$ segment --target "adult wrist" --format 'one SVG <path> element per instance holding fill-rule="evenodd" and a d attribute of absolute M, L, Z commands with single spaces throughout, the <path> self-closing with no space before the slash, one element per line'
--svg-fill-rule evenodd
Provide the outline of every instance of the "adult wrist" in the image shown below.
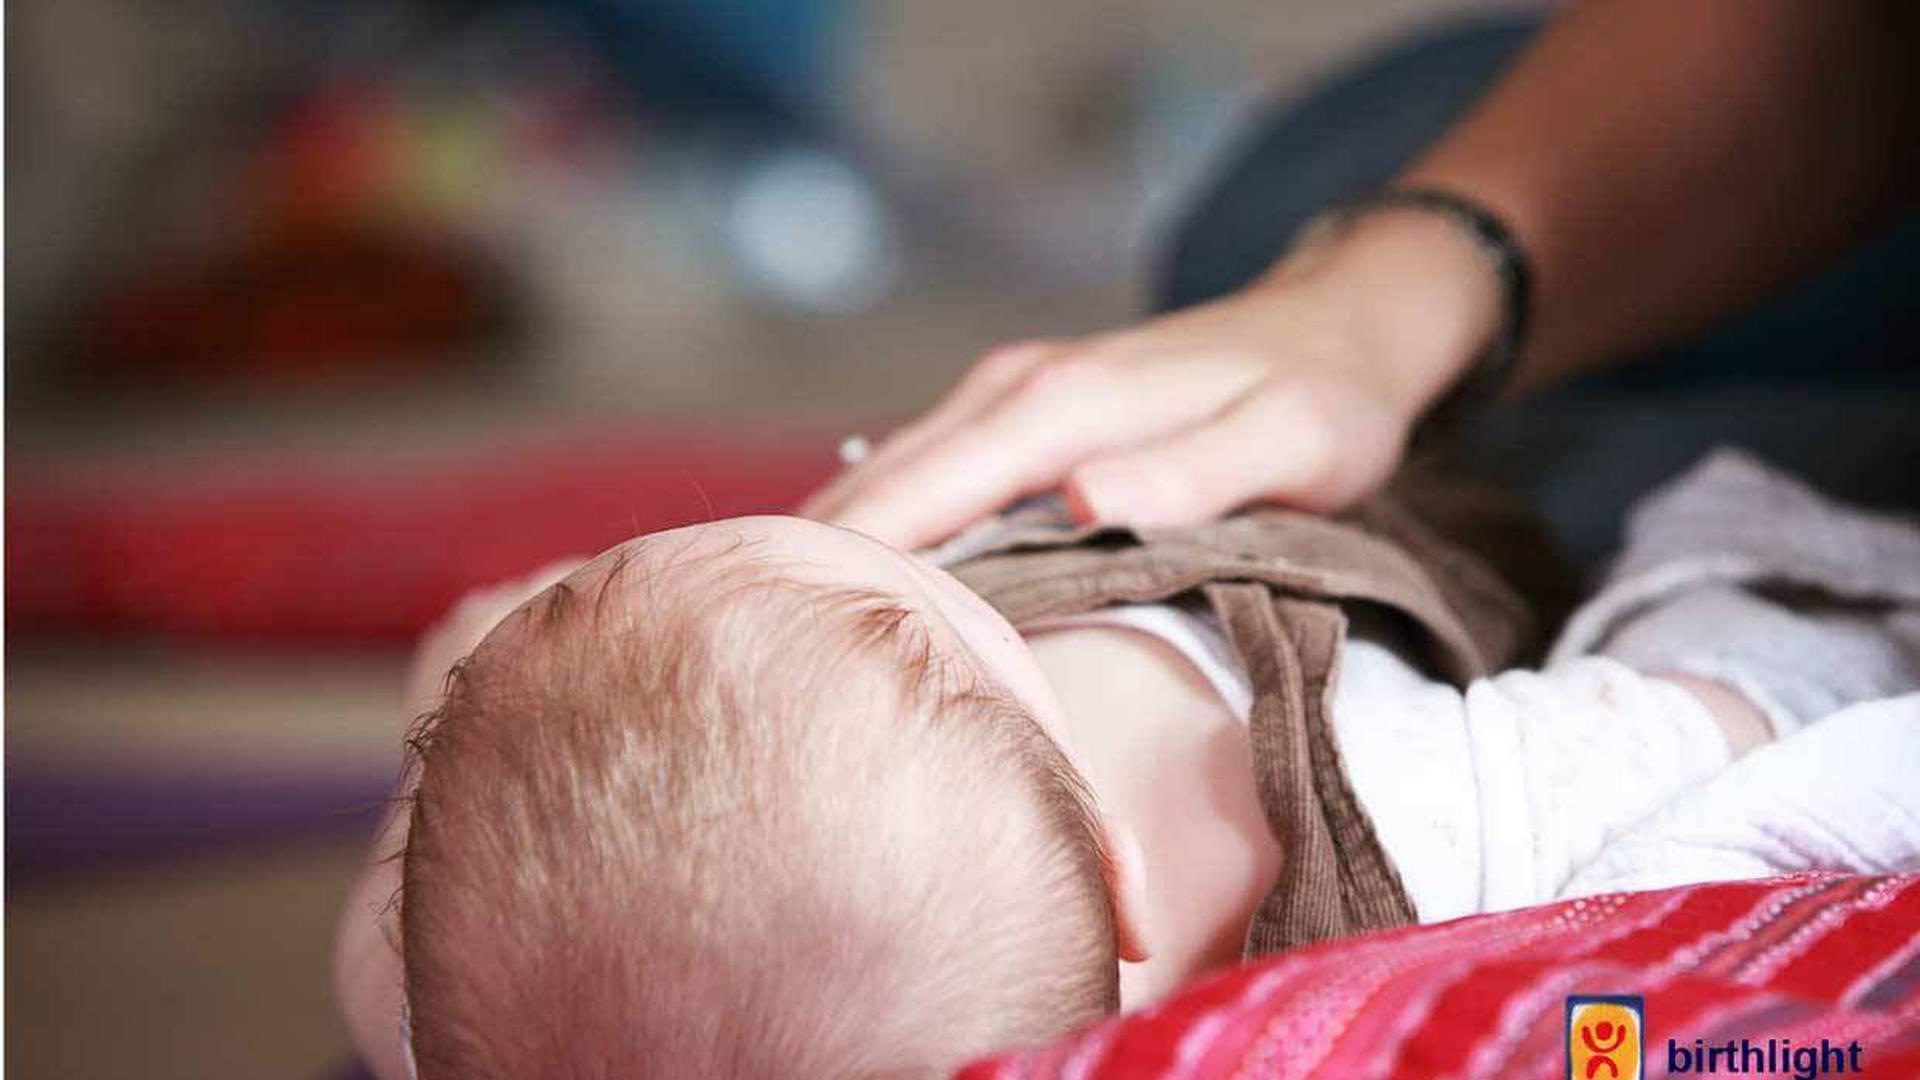
<path fill-rule="evenodd" d="M 1393 190 L 1323 215 L 1310 224 L 1271 275 L 1272 281 L 1326 290 L 1327 300 L 1349 311 L 1351 330 L 1410 423 L 1449 426 L 1497 397 L 1517 364 L 1528 318 L 1530 271 L 1525 256 L 1498 218 L 1470 201 L 1435 189 Z"/>

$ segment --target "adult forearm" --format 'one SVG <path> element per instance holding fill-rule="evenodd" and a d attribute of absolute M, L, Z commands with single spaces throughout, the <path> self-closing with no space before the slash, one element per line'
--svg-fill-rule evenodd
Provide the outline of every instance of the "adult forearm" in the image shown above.
<path fill-rule="evenodd" d="M 1623 357 L 1722 317 L 1832 257 L 1897 205 L 1914 167 L 1913 79 L 1908 71 L 1920 7 L 1858 0 L 1593 0 L 1568 9 L 1474 112 L 1408 170 L 1401 182 L 1446 187 L 1484 202 L 1506 218 L 1535 263 L 1535 322 L 1519 381 L 1534 384 Z"/>
<path fill-rule="evenodd" d="M 1894 204 L 1913 157 L 1907 55 L 1920 5 L 1903 0 L 1613 0 L 1574 7 L 1520 62 L 1483 104 L 1400 178 L 1405 184 L 1448 188 L 1499 213 L 1534 262 L 1533 335 L 1523 344 L 1518 382 L 1537 383 L 1634 352 L 1725 315 L 1841 249 Z M 1326 511 L 1352 504 L 1392 474 L 1412 433 L 1501 332 L 1507 287 L 1474 234 L 1427 208 L 1380 205 L 1327 219 L 1250 288 L 1146 323 L 1081 339 L 1019 343 L 985 356 L 943 402 L 810 500 L 803 511 L 909 547 L 932 544 L 1024 494 L 1060 487 L 1085 519 L 1158 526 L 1206 520 L 1256 500 Z"/>

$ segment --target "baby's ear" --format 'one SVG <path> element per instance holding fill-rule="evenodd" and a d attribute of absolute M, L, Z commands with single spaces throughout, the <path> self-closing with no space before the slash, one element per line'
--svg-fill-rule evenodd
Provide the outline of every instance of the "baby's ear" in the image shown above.
<path fill-rule="evenodd" d="M 1136 963 L 1147 961 L 1151 954 L 1146 923 L 1147 897 L 1146 868 L 1140 842 L 1131 827 L 1114 818 L 1102 814 L 1100 824 L 1106 857 L 1104 875 L 1115 924 L 1116 950 L 1120 960 Z"/>

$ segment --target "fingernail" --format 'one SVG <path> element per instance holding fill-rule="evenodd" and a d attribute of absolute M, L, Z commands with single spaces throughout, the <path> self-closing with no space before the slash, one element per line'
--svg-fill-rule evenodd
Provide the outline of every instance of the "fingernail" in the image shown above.
<path fill-rule="evenodd" d="M 1063 490 L 1063 499 L 1068 511 L 1075 521 L 1081 524 L 1095 524 L 1107 519 L 1103 513 L 1104 497 L 1097 497 L 1094 493 L 1095 484 L 1089 482 L 1089 478 L 1082 475 L 1071 478 Z"/>

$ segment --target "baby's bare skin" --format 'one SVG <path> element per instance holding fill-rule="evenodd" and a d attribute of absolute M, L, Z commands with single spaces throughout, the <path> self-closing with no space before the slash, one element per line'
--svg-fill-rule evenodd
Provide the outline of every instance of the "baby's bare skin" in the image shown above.
<path fill-rule="evenodd" d="M 1738 758 L 1773 739 L 1771 727 L 1762 712 L 1741 693 L 1724 683 L 1687 674 L 1655 671 L 1648 673 L 1687 689 L 1713 716 L 1726 739 L 1732 756 Z"/>
<path fill-rule="evenodd" d="M 1197 973 L 1239 961 L 1247 926 L 1279 871 L 1281 852 L 1270 834 L 1256 789 L 1251 751 L 1245 727 L 1202 676 L 1178 652 L 1153 636 L 1123 628 L 1075 627 L 1034 634 L 1025 640 L 1068 717 L 1060 735 L 1064 748 L 1099 796 L 1103 812 L 1133 824 L 1149 871 L 1145 921 L 1154 952 L 1146 961 L 1121 967 L 1122 1003 L 1129 1008 L 1152 1002 Z"/>

